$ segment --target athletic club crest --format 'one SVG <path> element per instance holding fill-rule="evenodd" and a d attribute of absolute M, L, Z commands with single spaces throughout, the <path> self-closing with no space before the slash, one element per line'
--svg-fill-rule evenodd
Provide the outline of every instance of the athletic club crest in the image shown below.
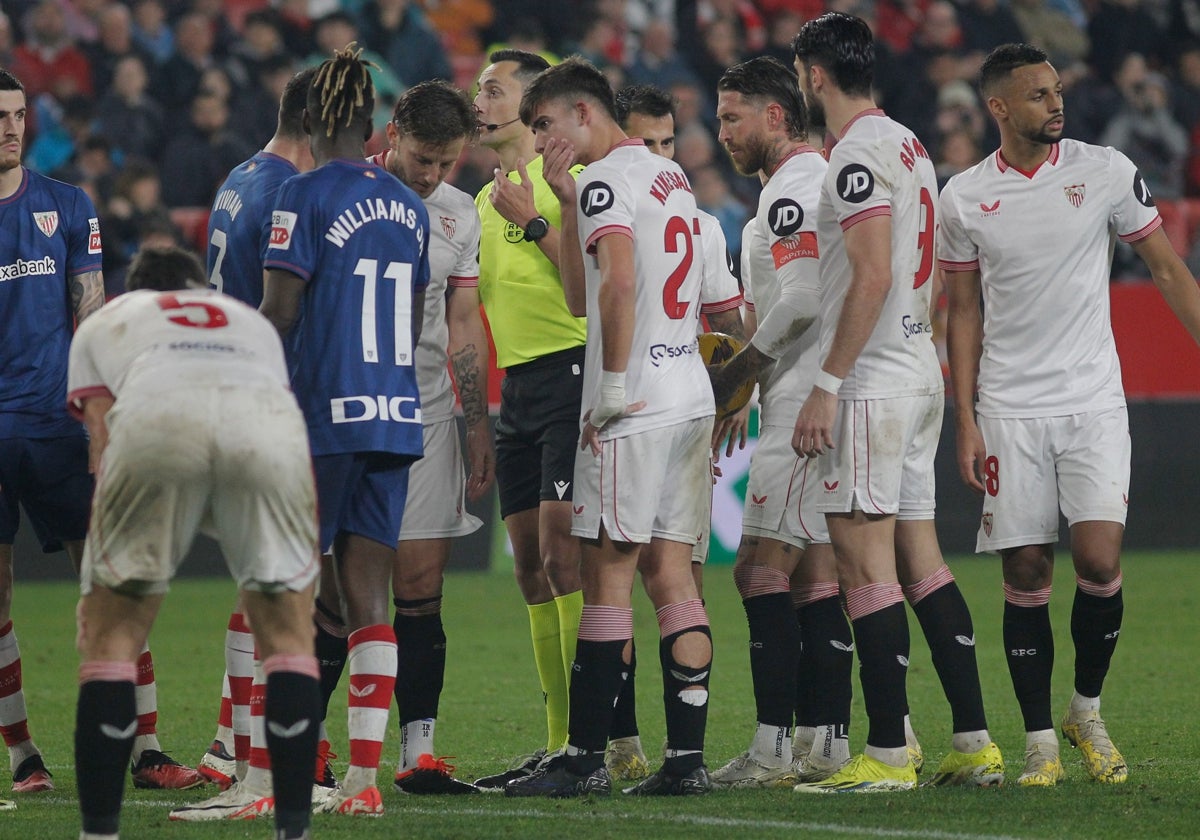
<path fill-rule="evenodd" d="M 48 238 L 54 235 L 58 228 L 59 220 L 57 211 L 47 211 L 43 212 L 35 212 L 32 214 L 35 222 L 43 234 Z"/>
<path fill-rule="evenodd" d="M 1081 207 L 1085 196 L 1085 184 L 1073 185 L 1064 187 L 1064 193 L 1068 201 L 1076 208 Z"/>
<path fill-rule="evenodd" d="M 451 217 L 439 216 L 443 231 L 448 239 L 453 239 L 455 234 L 456 226 L 456 219 Z"/>
<path fill-rule="evenodd" d="M 982 515 L 982 524 L 985 534 L 989 537 L 991 536 L 993 528 L 993 514 L 989 512 Z"/>

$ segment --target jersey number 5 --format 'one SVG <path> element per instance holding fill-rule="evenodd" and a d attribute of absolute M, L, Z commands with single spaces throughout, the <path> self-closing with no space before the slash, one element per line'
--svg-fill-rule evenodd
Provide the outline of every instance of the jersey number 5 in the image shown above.
<path fill-rule="evenodd" d="M 668 219 L 665 229 L 664 245 L 666 253 L 683 253 L 682 259 L 668 277 L 662 292 L 664 310 L 669 319 L 676 320 L 684 319 L 688 311 L 688 303 L 678 299 L 679 291 L 686 279 L 694 258 L 694 237 L 699 237 L 699 220 L 694 218 L 690 230 L 687 221 L 681 217 L 675 216 Z M 682 239 L 682 249 L 679 245 Z"/>
<path fill-rule="evenodd" d="M 157 300 L 159 308 L 167 312 L 175 313 L 167 317 L 170 322 L 184 327 L 209 329 L 225 327 L 228 323 L 228 318 L 225 312 L 215 304 L 199 301 L 180 302 L 175 294 L 161 294 Z"/>
<path fill-rule="evenodd" d="M 395 281 L 396 286 L 393 297 L 394 343 L 394 364 L 401 366 L 412 366 L 413 354 L 411 320 L 412 305 L 411 290 L 413 265 L 407 263 L 387 262 L 382 277 Z M 364 362 L 379 363 L 377 331 L 376 291 L 379 261 L 362 257 L 355 266 L 355 275 L 363 278 L 364 283 L 361 319 L 362 347 Z"/>

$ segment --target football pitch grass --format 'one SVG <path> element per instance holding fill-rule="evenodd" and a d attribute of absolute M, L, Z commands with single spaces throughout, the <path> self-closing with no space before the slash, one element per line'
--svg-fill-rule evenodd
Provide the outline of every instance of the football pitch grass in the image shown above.
<path fill-rule="evenodd" d="M 1196 727 L 1200 677 L 1195 651 L 1200 629 L 1194 553 L 1126 554 L 1125 623 L 1102 707 L 1110 730 L 1130 765 L 1129 781 L 1110 787 L 1088 780 L 1076 751 L 1061 745 L 1068 780 L 1055 789 L 1019 789 L 1015 784 L 1024 752 L 1022 726 L 1003 657 L 999 568 L 993 559 L 951 558 L 953 569 L 973 612 L 984 693 L 991 731 L 1007 758 L 1007 785 L 999 790 L 923 789 L 910 793 L 813 797 L 782 791 L 719 792 L 688 799 L 632 800 L 619 794 L 599 800 L 512 800 L 496 795 L 442 798 L 402 796 L 390 784 L 399 751 L 394 712 L 379 779 L 387 813 L 380 819 L 315 816 L 314 838 L 621 837 L 654 838 L 808 836 L 883 838 L 1177 838 L 1200 836 L 1200 730 Z M 464 780 L 501 770 L 513 757 L 544 744 L 544 718 L 532 660 L 526 613 L 510 574 L 461 572 L 448 577 L 444 605 L 449 657 L 436 741 Z M 0 794 L 19 803 L 16 811 L 0 813 L 0 839 L 75 838 L 79 830 L 72 753 L 77 657 L 73 648 L 75 585 L 17 582 L 14 615 L 21 644 L 32 730 L 55 777 L 56 792 L 30 795 Z M 213 734 L 219 695 L 225 622 L 235 594 L 231 581 L 179 580 L 168 597 L 151 639 L 158 681 L 159 729 L 163 748 L 185 763 L 196 763 Z M 754 723 L 744 615 L 727 565 L 709 568 L 705 591 L 715 642 L 706 756 L 711 770 L 746 749 Z M 213 786 L 185 792 L 135 790 L 127 783 L 121 835 L 127 839 L 271 837 L 271 827 L 263 822 L 187 824 L 167 821 L 169 808 L 215 794 Z M 925 751 L 927 779 L 949 745 L 950 715 L 918 627 L 913 619 L 909 694 L 914 724 Z M 656 629 L 650 604 L 637 592 L 635 610 L 639 658 L 637 702 L 643 743 L 654 765 L 664 737 Z M 1051 604 L 1059 654 L 1053 685 L 1056 721 L 1070 698 L 1072 653 L 1068 619 L 1075 584 L 1064 554 Z M 339 776 L 345 771 L 345 694 L 340 690 L 331 709 L 329 725 Z M 852 750 L 861 750 L 866 728 L 856 679 Z"/>

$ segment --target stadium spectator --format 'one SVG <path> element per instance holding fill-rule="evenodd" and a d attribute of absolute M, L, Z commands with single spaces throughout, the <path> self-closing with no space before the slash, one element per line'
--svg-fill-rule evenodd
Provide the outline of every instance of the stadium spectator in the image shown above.
<path fill-rule="evenodd" d="M 1177 57 L 1172 82 L 1171 98 L 1174 118 L 1191 134 L 1200 124 L 1200 41 L 1190 43 L 1181 49 Z M 1200 151 L 1193 139 L 1193 151 Z"/>
<path fill-rule="evenodd" d="M 379 54 L 404 85 L 409 86 L 433 79 L 454 80 L 453 72 L 440 35 L 430 24 L 419 4 L 413 0 L 367 0 L 359 11 L 357 28 L 365 45 L 372 51 Z M 389 105 L 404 88 L 392 92 Z M 385 114 L 391 109 L 384 107 Z"/>
<path fill-rule="evenodd" d="M 1111 146 L 1125 153 L 1137 168 L 1150 192 L 1158 198 L 1169 200 L 1182 198 L 1184 191 L 1184 166 L 1188 152 L 1188 133 L 1171 115 L 1168 82 L 1162 75 L 1147 70 L 1141 55 L 1129 54 L 1122 63 L 1117 73 L 1116 82 L 1123 98 L 1122 106 L 1110 118 L 1098 144 Z"/>
<path fill-rule="evenodd" d="M 314 22 L 312 31 L 316 50 L 309 55 L 306 61 L 307 66 L 318 66 L 335 52 L 360 41 L 361 30 L 355 18 L 346 12 L 338 10 L 328 13 Z M 406 83 L 398 76 L 387 59 L 381 54 L 371 49 L 364 40 L 361 60 L 368 62 L 376 98 L 376 107 L 374 111 L 374 126 L 377 131 L 382 131 L 396 100 L 405 88 Z"/>
<path fill-rule="evenodd" d="M 740 62 L 745 54 L 745 42 L 739 38 L 736 21 L 725 17 L 719 17 L 712 21 L 700 31 L 698 49 L 691 55 L 691 61 L 703 91 L 715 90 L 718 81 L 727 68 Z"/>
<path fill-rule="evenodd" d="M 632 64 L 628 67 L 627 73 L 631 82 L 651 85 L 667 90 L 678 84 L 698 84 L 695 73 L 677 49 L 674 27 L 668 20 L 654 19 L 649 21 L 641 33 L 639 47 L 636 51 Z"/>
<path fill-rule="evenodd" d="M 292 59 L 285 42 L 282 19 L 277 11 L 271 8 L 254 9 L 246 15 L 243 26 L 242 37 L 231 45 L 227 65 L 239 88 L 246 89 L 254 86 L 265 68 L 276 66 L 282 59 Z M 274 120 L 273 108 L 267 108 L 272 124 L 272 133 Z"/>
<path fill-rule="evenodd" d="M 135 44 L 151 55 L 159 65 L 169 61 L 175 50 L 175 35 L 169 23 L 164 0 L 132 0 L 132 35 Z"/>
<path fill-rule="evenodd" d="M 998 0 L 967 0 L 957 5 L 958 20 L 962 35 L 962 45 L 966 51 L 979 53 L 984 55 L 1000 44 L 1022 41 L 1023 32 L 1009 4 Z"/>
<path fill-rule="evenodd" d="M 1182 52 L 1200 43 L 1200 0 L 1168 0 L 1168 14 L 1166 32 L 1170 47 L 1168 57 L 1176 61 Z"/>
<path fill-rule="evenodd" d="M 939 191 L 952 176 L 964 171 L 979 162 L 981 157 L 980 136 L 968 128 L 957 127 L 941 133 L 934 159 Z"/>
<path fill-rule="evenodd" d="M 56 0 L 42 0 L 27 13 L 25 23 L 25 41 L 15 48 L 10 71 L 23 80 L 28 98 L 31 102 L 46 92 L 61 101 L 72 95 L 90 96 L 94 91 L 90 65 L 82 50 L 73 43 L 67 30 L 65 15 Z"/>
<path fill-rule="evenodd" d="M 133 257 L 140 248 L 144 231 L 153 219 L 170 221 L 169 210 L 161 200 L 162 183 L 159 168 L 151 160 L 132 157 L 125 161 L 115 180 L 114 195 L 105 207 L 101 208 L 101 225 L 104 235 L 103 265 L 107 297 L 113 297 L 123 292 L 125 272 Z"/>
<path fill-rule="evenodd" d="M 69 184 L 78 186 L 86 192 L 96 207 L 105 207 L 113 194 L 115 187 L 116 165 L 113 159 L 111 145 L 105 137 L 87 132 L 77 144 L 70 159 L 51 173 L 51 177 Z"/>
<path fill-rule="evenodd" d="M 133 37 L 132 16 L 129 7 L 119 2 L 112 2 L 103 6 L 98 21 L 98 40 L 83 46 L 91 68 L 94 87 L 97 94 L 101 96 L 108 94 L 116 73 L 116 66 L 125 56 L 138 55 L 147 70 L 156 66 L 156 60 L 151 54 L 136 44 Z"/>
<path fill-rule="evenodd" d="M 166 137 L 165 117 L 161 107 L 148 93 L 150 77 L 143 59 L 139 54 L 132 52 L 123 56 L 115 63 L 112 84 L 99 102 L 96 117 L 96 130 L 109 141 L 120 156 L 154 159 L 161 154 Z"/>
<path fill-rule="evenodd" d="M 239 89 L 235 94 L 231 106 L 232 122 L 239 127 L 239 133 L 253 145 L 264 146 L 275 132 L 277 105 L 289 81 L 299 68 L 299 63 L 287 55 L 280 55 L 265 62 L 260 66 L 247 87 Z"/>
<path fill-rule="evenodd" d="M 208 18 L 197 12 L 188 12 L 179 18 L 173 29 L 172 52 L 161 63 L 153 75 L 150 92 L 161 104 L 168 118 L 174 122 L 184 119 L 201 85 L 201 78 L 206 70 L 216 62 L 213 53 L 214 39 Z M 143 0 L 156 4 L 158 0 Z"/>
<path fill-rule="evenodd" d="M 982 55 L 973 56 L 964 51 L 956 7 L 947 0 L 931 0 L 909 50 L 897 57 L 891 77 L 887 79 L 876 77 L 884 91 L 887 112 L 903 125 L 923 127 L 932 127 L 936 113 L 937 91 L 951 81 L 972 78 Z"/>
<path fill-rule="evenodd" d="M 1149 10 L 1144 7 L 1141 0 L 1100 0 L 1099 5 L 1089 18 L 1087 29 L 1090 46 L 1089 62 L 1102 82 L 1115 83 L 1117 72 L 1129 54 L 1137 53 L 1155 62 L 1164 54 L 1163 32 Z"/>
<path fill-rule="evenodd" d="M 90 133 L 95 110 L 95 102 L 82 94 L 73 94 L 60 101 L 49 95 L 43 96 L 36 102 L 39 130 L 29 147 L 25 162 L 28 167 L 44 174 L 48 174 L 66 163 L 74 154 L 78 144 Z"/>
<path fill-rule="evenodd" d="M 724 235 L 730 255 L 739 255 L 742 245 L 741 240 L 742 228 L 747 216 L 747 209 L 733 194 L 728 181 L 722 172 L 715 165 L 707 165 L 688 172 L 698 207 L 716 218 Z"/>
<path fill-rule="evenodd" d="M 1048 0 L 1012 0 L 1012 11 L 1020 27 L 1022 37 L 1016 40 L 1029 43 L 1046 51 L 1056 65 L 1065 67 L 1086 60 L 1090 47 L 1086 32 L 1067 15 L 1051 6 Z"/>
<path fill-rule="evenodd" d="M 229 105 L 217 94 L 201 90 L 191 102 L 188 122 L 168 140 L 161 159 L 169 175 L 163 179 L 163 199 L 168 207 L 205 206 L 211 204 L 216 188 L 230 170 L 253 152 L 248 142 L 232 130 L 229 121 Z"/>
<path fill-rule="evenodd" d="M 475 58 L 482 54 L 481 32 L 493 23 L 496 12 L 492 0 L 437 0 L 437 2 L 424 2 L 423 9 L 433 30 L 439 34 L 450 57 Z"/>

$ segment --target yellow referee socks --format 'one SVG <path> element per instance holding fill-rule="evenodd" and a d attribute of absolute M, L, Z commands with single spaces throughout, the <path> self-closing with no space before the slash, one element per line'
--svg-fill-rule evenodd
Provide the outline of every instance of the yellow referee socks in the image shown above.
<path fill-rule="evenodd" d="M 559 749 L 565 744 L 567 736 L 569 700 L 567 673 L 563 665 L 563 653 L 559 620 L 559 607 L 556 601 L 527 605 L 529 613 L 534 656 L 545 701 L 548 733 L 547 750 L 552 752 Z M 572 651 L 579 621 L 578 612 L 575 617 L 575 627 L 572 637 Z"/>

